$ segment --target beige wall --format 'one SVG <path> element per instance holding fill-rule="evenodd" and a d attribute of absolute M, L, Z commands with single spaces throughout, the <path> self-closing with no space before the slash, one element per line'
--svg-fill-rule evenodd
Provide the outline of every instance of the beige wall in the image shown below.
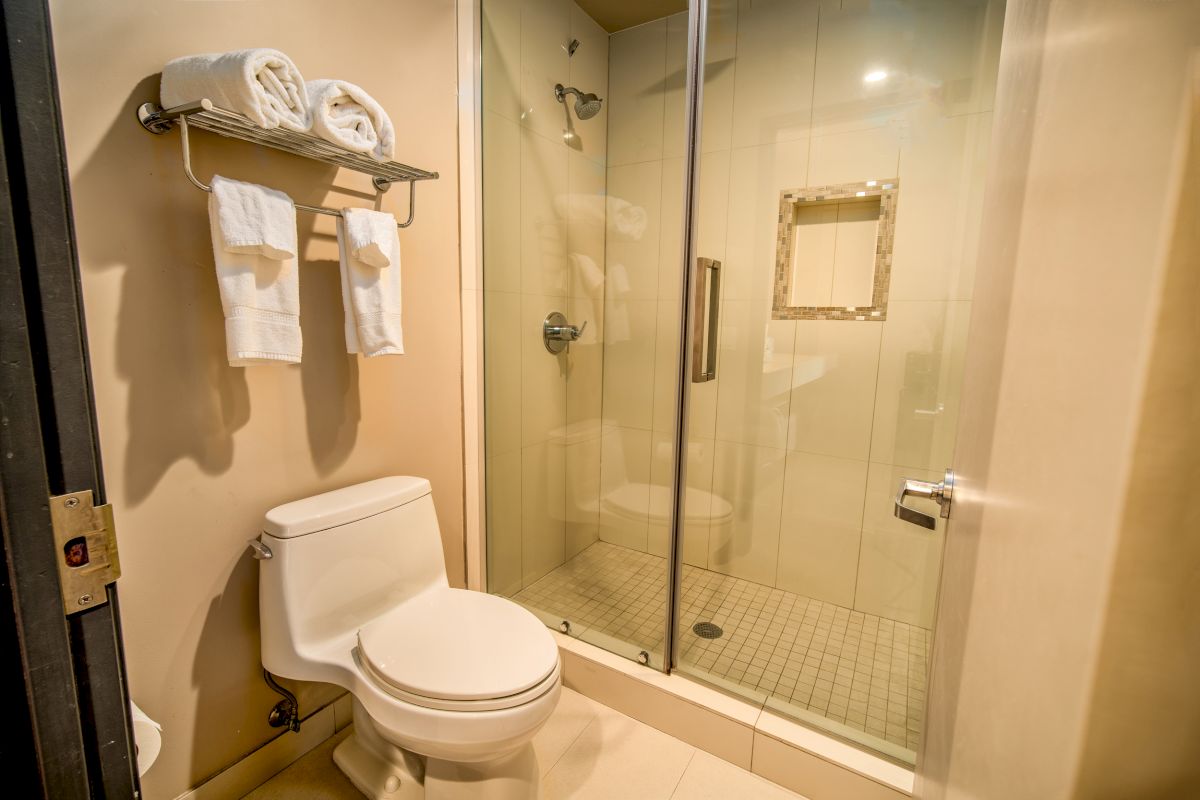
<path fill-rule="evenodd" d="M 1197 794 L 1197 726 L 1195 574 L 1195 408 L 1195 157 L 1179 135 L 1195 115 L 1194 59 L 1200 43 L 1200 6 L 1187 2 L 1131 3 L 1116 0 L 1013 0 L 1006 21 L 976 294 L 956 463 L 962 480 L 948 539 L 924 748 L 916 793 L 923 798 L 1185 797 Z"/>
<path fill-rule="evenodd" d="M 1200 52 L 1192 55 L 1190 83 L 1183 98 L 1183 124 L 1169 190 L 1179 198 L 1173 211 L 1168 210 L 1165 274 L 1159 295 L 1159 306 L 1125 501 L 1082 758 L 1078 770 L 1076 795 L 1085 798 L 1171 798 L 1200 796 L 1200 693 L 1195 678 L 1200 659 L 1200 604 L 1196 597 L 1200 564 L 1200 506 L 1195 501 L 1195 487 L 1200 475 L 1200 350 L 1195 302 L 1200 296 L 1200 98 Z"/>
<path fill-rule="evenodd" d="M 416 3 L 363 2 L 344 14 L 321 2 L 122 2 L 100 4 L 53 2 L 52 15 L 106 480 L 118 521 L 124 575 L 120 584 L 130 683 L 134 699 L 164 726 L 164 751 L 144 781 L 147 798 L 171 798 L 275 736 L 265 717 L 277 698 L 263 685 L 259 667 L 256 566 L 245 551 L 264 511 L 277 503 L 386 474 L 416 474 L 431 478 L 452 582 L 463 582 L 462 473 L 456 139 L 455 5 L 450 0 Z M 178 133 L 153 138 L 137 125 L 133 111 L 142 101 L 157 100 L 157 74 L 166 60 L 182 55 L 252 46 L 273 46 L 290 54 L 307 78 L 342 77 L 363 85 L 389 109 L 396 124 L 399 159 L 441 172 L 441 180 L 419 186 L 417 222 L 403 233 L 406 356 L 367 361 L 344 354 L 336 247 L 331 219 L 299 214 L 304 361 L 299 367 L 231 369 L 225 361 L 221 310 L 214 278 L 205 199 L 181 174 Z M 217 173 L 281 188 L 302 203 L 369 205 L 368 180 L 270 151 L 196 134 L 194 164 L 202 179 Z M 312 686 L 301 690 L 302 712 L 334 696 L 332 688 Z M 404 211 L 405 190 L 389 193 L 384 208 Z"/>
<path fill-rule="evenodd" d="M 956 3 L 774 2 L 738 3 L 710 2 L 699 197 L 698 254 L 723 261 L 718 379 L 691 387 L 690 502 L 683 552 L 686 562 L 907 623 L 931 627 L 943 537 L 892 518 L 891 499 L 900 476 L 938 479 L 951 460 L 973 276 L 1003 2 Z M 646 209 L 651 222 L 640 241 L 626 242 L 609 226 L 608 269 L 628 273 L 629 292 L 605 297 L 609 324 L 604 359 L 604 419 L 616 428 L 606 439 L 602 462 L 603 493 L 626 482 L 670 486 L 683 178 L 683 71 L 686 52 L 686 13 L 613 34 L 608 194 Z M 900 177 L 887 322 L 771 320 L 779 194 L 785 189 Z M 600 536 L 605 540 L 665 556 L 667 525 L 605 513 L 602 504 Z M 709 491 L 714 505 L 734 509 L 731 520 L 705 523 Z M 890 71 L 884 83 L 866 85 L 862 75 L 878 67 Z M 627 338 L 614 335 L 618 315 L 629 318 Z"/>
<path fill-rule="evenodd" d="M 598 427 L 603 326 L 604 203 L 607 138 L 608 34 L 570 0 L 484 0 L 483 17 L 484 348 L 489 589 L 509 594 L 531 583 L 596 541 L 599 457 Z M 564 353 L 552 355 L 542 346 L 541 323 L 551 311 L 562 311 L 574 325 L 587 324 L 583 337 Z M 597 94 L 607 101 L 599 115 L 581 122 L 554 97 L 557 82 Z M 566 45 L 573 38 L 582 42 L 573 56 L 568 56 Z M 587 276 L 601 276 L 598 285 Z"/>

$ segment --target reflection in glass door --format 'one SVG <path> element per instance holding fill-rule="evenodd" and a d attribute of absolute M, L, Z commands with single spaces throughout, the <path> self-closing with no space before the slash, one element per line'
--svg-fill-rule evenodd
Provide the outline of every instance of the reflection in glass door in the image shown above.
<path fill-rule="evenodd" d="M 716 378 L 690 385 L 688 455 L 675 663 L 682 671 L 911 764 L 921 736 L 944 523 L 930 531 L 893 518 L 893 495 L 902 477 L 938 481 L 952 454 L 1004 3 L 925 0 L 813 2 L 709 0 L 708 6 L 694 256 L 721 261 Z"/>
<path fill-rule="evenodd" d="M 557 0 L 482 0 L 485 429 L 489 589 L 524 604 L 552 627 L 653 667 L 664 668 L 667 629 L 669 532 L 671 528 L 679 334 L 684 131 L 683 81 L 687 12 L 649 17 L 634 4 Z M 545 346 L 545 319 L 556 311 L 566 318 L 550 332 L 570 338 Z"/>

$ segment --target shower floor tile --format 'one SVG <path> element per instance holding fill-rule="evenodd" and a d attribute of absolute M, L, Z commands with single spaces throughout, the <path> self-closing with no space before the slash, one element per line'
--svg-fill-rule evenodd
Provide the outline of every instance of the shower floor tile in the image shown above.
<path fill-rule="evenodd" d="M 685 564 L 681 584 L 681 664 L 769 698 L 789 706 L 804 710 L 911 751 L 916 750 L 923 724 L 927 667 L 931 646 L 931 633 L 926 629 Z M 536 610 L 570 621 L 574 636 L 595 632 L 658 655 L 665 637 L 666 562 L 664 558 L 599 541 L 515 595 L 513 599 Z M 697 622 L 711 622 L 723 630 L 718 639 L 701 638 L 692 629 Z"/>

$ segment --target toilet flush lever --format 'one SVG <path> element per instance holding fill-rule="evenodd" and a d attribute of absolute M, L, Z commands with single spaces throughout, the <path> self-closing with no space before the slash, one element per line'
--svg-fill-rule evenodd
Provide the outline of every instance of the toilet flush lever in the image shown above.
<path fill-rule="evenodd" d="M 253 556 L 256 560 L 268 560 L 273 558 L 273 553 L 269 547 L 256 538 L 247 541 Z"/>
<path fill-rule="evenodd" d="M 937 518 L 930 514 L 905 506 L 904 501 L 908 495 L 933 499 L 940 507 L 940 517 L 948 519 L 951 508 L 954 484 L 954 470 L 946 470 L 943 481 L 936 483 L 905 478 L 901 480 L 894 501 L 894 515 L 903 520 L 931 530 L 935 529 Z"/>

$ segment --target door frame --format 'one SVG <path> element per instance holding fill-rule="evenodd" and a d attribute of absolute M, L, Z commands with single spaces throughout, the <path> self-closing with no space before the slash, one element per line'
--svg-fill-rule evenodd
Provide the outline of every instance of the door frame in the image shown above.
<path fill-rule="evenodd" d="M 0 240 L 0 453 L 0 521 L 5 592 L 0 592 L 0 658 L 9 677 L 23 688 L 25 703 L 14 703 L 18 723 L 0 750 L 23 795 L 56 799 L 139 797 L 139 792 L 116 585 L 107 586 L 107 602 L 68 616 L 64 612 L 49 506 L 50 496 L 90 490 L 98 506 L 106 502 L 92 386 L 48 6 L 44 0 L 0 0 L 3 58 L 0 80 Z"/>

